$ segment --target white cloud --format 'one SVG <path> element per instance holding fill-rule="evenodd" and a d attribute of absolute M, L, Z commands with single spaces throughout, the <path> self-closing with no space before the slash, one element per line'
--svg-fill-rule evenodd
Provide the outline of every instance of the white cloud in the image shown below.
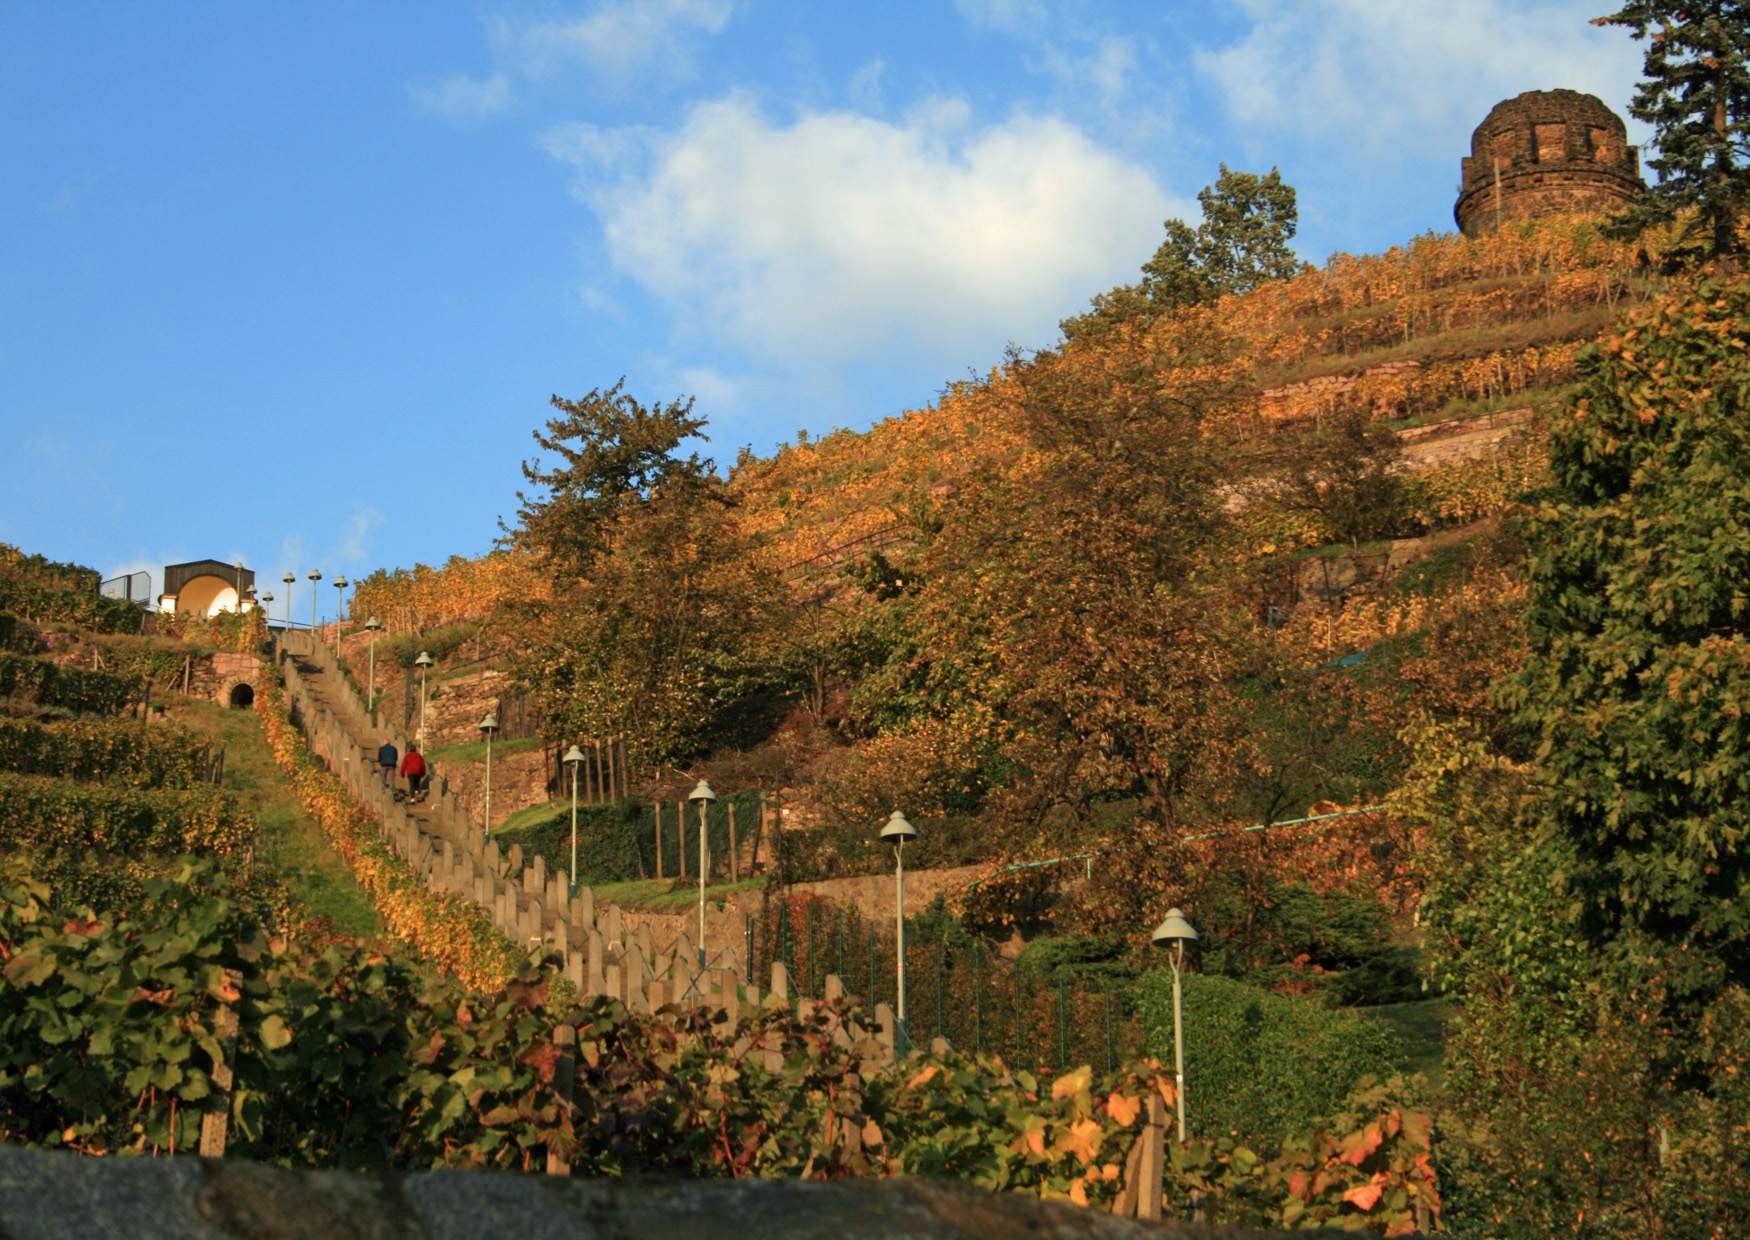
<path fill-rule="evenodd" d="M 955 6 L 966 20 L 975 25 L 990 28 L 1010 34 L 1027 34 L 1038 30 L 1047 23 L 1049 15 L 1044 0 L 955 0 Z"/>
<path fill-rule="evenodd" d="M 383 524 L 384 516 L 379 510 L 367 505 L 361 505 L 354 510 L 340 534 L 337 542 L 329 557 L 330 562 L 338 561 L 343 565 L 359 566 L 367 561 L 371 539 L 377 529 Z"/>
<path fill-rule="evenodd" d="M 1036 43 L 1041 66 L 1065 97 L 1095 108 L 1107 124 L 1120 123 L 1128 127 L 1158 127 L 1158 113 L 1164 102 L 1158 91 L 1142 108 L 1129 103 L 1141 55 L 1138 41 L 1128 37 L 1105 35 L 1067 41 L 1046 37 Z"/>
<path fill-rule="evenodd" d="M 743 385 L 735 378 L 714 367 L 696 365 L 680 367 L 677 374 L 682 392 L 696 397 L 700 412 L 711 420 L 720 410 L 738 408 L 744 397 Z"/>
<path fill-rule="evenodd" d="M 538 143 L 549 155 L 581 172 L 587 170 L 593 175 L 612 175 L 629 170 L 641 160 L 656 135 L 654 131 L 629 128 L 606 129 L 587 122 L 573 122 L 554 127 L 539 137 Z"/>
<path fill-rule="evenodd" d="M 692 45 L 698 37 L 719 34 L 734 9 L 731 0 L 610 0 L 581 17 L 524 24 L 498 19 L 488 27 L 493 44 L 524 73 L 537 78 L 568 74 L 580 66 L 598 77 L 623 84 L 649 69 L 687 72 Z"/>
<path fill-rule="evenodd" d="M 884 59 L 876 58 L 863 65 L 853 75 L 848 83 L 847 94 L 853 106 L 864 113 L 873 113 L 882 109 L 882 80 L 886 67 Z"/>
<path fill-rule="evenodd" d="M 1221 93 L 1225 108 L 1258 147 L 1267 147 L 1284 132 L 1324 140 L 1340 137 L 1372 158 L 1393 148 L 1425 149 L 1459 129 L 1466 135 L 1496 102 L 1527 90 L 1567 87 L 1595 94 L 1620 113 L 1639 73 L 1640 52 L 1622 32 L 1596 29 L 1587 23 L 1600 7 L 1595 0 L 1558 0 L 1534 5 L 1514 0 L 1314 0 L 1288 4 L 1274 0 L 1238 0 L 1254 24 L 1233 46 L 1196 52 L 1194 65 Z"/>
<path fill-rule="evenodd" d="M 1156 245 L 1163 217 L 1189 209 L 1166 194 L 1148 171 L 1100 146 L 1061 119 L 1021 114 L 1001 124 L 975 128 L 959 100 L 931 100 L 897 124 L 845 112 L 808 113 L 789 123 L 774 122 L 746 97 L 733 96 L 696 107 L 676 134 L 646 140 L 649 151 L 637 173 L 603 180 L 595 138 L 578 145 L 579 195 L 599 216 L 607 253 L 625 274 L 666 303 L 694 331 L 797 362 L 847 361 L 896 344 L 954 370 L 991 355 L 1007 338 L 1035 346 L 1056 338 L 1056 321 L 1134 270 Z M 563 143 L 548 148 L 567 158 Z"/>
<path fill-rule="evenodd" d="M 436 114 L 456 119 L 480 118 L 502 113 L 509 108 L 513 100 L 511 83 L 504 73 L 495 73 L 488 77 L 479 79 L 460 74 L 447 77 L 435 82 L 413 84 L 408 87 L 411 96 L 418 105 Z"/>

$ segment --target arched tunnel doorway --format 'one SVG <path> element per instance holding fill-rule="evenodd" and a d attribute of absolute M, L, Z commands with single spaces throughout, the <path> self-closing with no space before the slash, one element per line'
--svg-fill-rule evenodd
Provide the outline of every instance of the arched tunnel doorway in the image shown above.
<path fill-rule="evenodd" d="M 232 688 L 228 696 L 228 703 L 231 708 L 242 709 L 252 708 L 254 699 L 254 689 L 249 683 L 239 683 Z"/>

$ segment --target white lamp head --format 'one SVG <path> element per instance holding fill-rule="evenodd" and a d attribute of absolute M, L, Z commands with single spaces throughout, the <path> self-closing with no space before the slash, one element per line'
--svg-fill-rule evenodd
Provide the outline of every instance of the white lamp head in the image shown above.
<path fill-rule="evenodd" d="M 490 712 L 479 722 L 478 729 L 484 733 L 488 733 L 497 730 L 499 723 L 495 712 Z"/>
<path fill-rule="evenodd" d="M 688 800 L 697 803 L 713 803 L 717 798 L 713 791 L 705 780 L 701 779 L 689 795 Z"/>
<path fill-rule="evenodd" d="M 883 841 L 897 846 L 917 837 L 918 831 L 904 816 L 902 812 L 896 809 L 891 814 L 879 833 L 879 838 Z"/>
<path fill-rule="evenodd" d="M 433 665 L 434 661 L 428 652 L 422 650 L 414 661 L 416 666 L 423 668 L 427 668 Z"/>
<path fill-rule="evenodd" d="M 585 760 L 585 756 L 577 745 L 573 744 L 563 756 L 563 761 L 574 765 Z"/>
<path fill-rule="evenodd" d="M 1163 921 L 1152 931 L 1151 940 L 1153 945 L 1159 948 L 1165 948 L 1175 944 L 1192 943 L 1199 940 L 1199 935 L 1180 909 L 1176 907 L 1169 910 Z"/>

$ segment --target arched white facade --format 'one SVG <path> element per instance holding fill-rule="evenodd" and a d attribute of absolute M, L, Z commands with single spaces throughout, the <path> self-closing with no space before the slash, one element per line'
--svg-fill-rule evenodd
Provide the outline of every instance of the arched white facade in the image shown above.
<path fill-rule="evenodd" d="M 212 575 L 204 575 L 188 580 L 174 599 L 165 599 L 165 610 L 213 617 L 221 612 L 237 610 L 238 594 L 234 583 Z"/>

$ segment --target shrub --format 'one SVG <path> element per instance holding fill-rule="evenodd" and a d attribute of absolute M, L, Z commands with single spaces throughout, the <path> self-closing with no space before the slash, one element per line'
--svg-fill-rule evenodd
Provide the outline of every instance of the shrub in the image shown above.
<path fill-rule="evenodd" d="M 258 653 L 267 639 L 267 615 L 260 607 L 244 611 L 221 611 L 211 617 L 190 613 L 154 614 L 152 629 L 155 634 L 181 642 L 201 650 L 215 649 L 238 653 Z M 176 657 L 180 664 L 180 651 Z"/>
<path fill-rule="evenodd" d="M 19 698 L 44 706 L 61 707 L 72 711 L 99 714 L 115 714 L 132 701 L 139 687 L 136 681 L 106 673 L 63 667 L 48 660 L 0 652 L 0 698 Z"/>
<path fill-rule="evenodd" d="M 412 669 L 418 655 L 422 650 L 430 654 L 433 659 L 440 662 L 470 640 L 480 634 L 482 627 L 479 623 L 460 623 L 416 633 L 410 633 L 380 640 L 378 644 L 378 659 L 388 659 L 406 669 Z"/>
<path fill-rule="evenodd" d="M 629 801 L 611 805 L 579 806 L 577 811 L 578 873 L 597 883 L 632 880 L 655 872 L 652 854 L 649 871 L 641 869 L 641 853 L 650 853 L 653 847 L 649 809 L 641 803 Z M 526 859 L 543 856 L 550 870 L 570 869 L 571 818 L 569 804 L 549 819 L 503 838 L 500 843 L 507 848 L 511 842 L 520 846 Z M 670 875 L 676 872 L 672 811 L 665 816 L 665 869 Z"/>
<path fill-rule="evenodd" d="M 1268 1143 L 1336 1111 L 1364 1076 L 1388 1076 L 1400 1067 L 1405 1055 L 1396 1037 L 1383 1025 L 1303 999 L 1277 995 L 1224 978 L 1189 973 L 1183 977 L 1186 1078 L 1191 1128 L 1209 1136 L 1231 1131 L 1248 1140 Z M 1170 1062 L 1174 1050 L 1171 970 L 1156 970 L 1142 977 L 1137 990 L 1150 1053 Z"/>
<path fill-rule="evenodd" d="M 1395 942 L 1395 933 L 1386 909 L 1375 899 L 1346 892 L 1319 892 L 1299 882 L 1267 886 L 1262 892 L 1215 882 L 1200 904 L 1209 941 L 1199 965 L 1204 972 L 1243 980 L 1272 989 L 1319 989 L 1344 1006 L 1408 1001 L 1422 997 L 1416 952 Z"/>
<path fill-rule="evenodd" d="M 1115 934 L 1071 935 L 1041 937 L 1027 944 L 1020 961 L 1022 966 L 1036 972 L 1051 984 L 1066 982 L 1073 984 L 1097 983 L 1103 980 L 1128 982 L 1137 976 L 1138 969 L 1128 959 L 1129 945 L 1123 936 Z"/>
<path fill-rule="evenodd" d="M 0 612 L 0 650 L 26 655 L 39 653 L 45 648 L 41 632 L 35 626 L 15 615 Z"/>

